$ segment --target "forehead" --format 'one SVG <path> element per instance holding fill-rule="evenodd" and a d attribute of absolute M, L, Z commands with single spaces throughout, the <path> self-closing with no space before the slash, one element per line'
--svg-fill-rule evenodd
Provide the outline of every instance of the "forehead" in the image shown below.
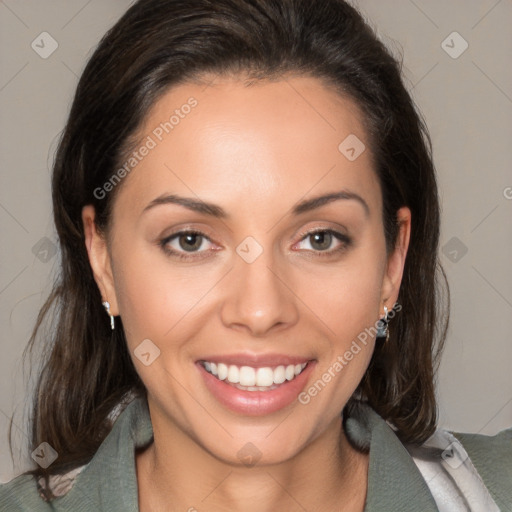
<path fill-rule="evenodd" d="M 368 202 L 379 201 L 380 191 L 376 179 L 360 112 L 354 102 L 340 95 L 317 79 L 308 77 L 292 77 L 276 81 L 261 81 L 248 85 L 239 79 L 217 78 L 209 84 L 186 83 L 173 87 L 155 103 L 139 132 L 139 146 L 151 147 L 125 178 L 119 195 L 135 209 L 142 210 L 148 202 L 164 192 L 198 196 L 205 200 L 235 206 L 235 195 L 238 200 L 237 208 L 275 205 L 275 200 L 287 198 L 285 203 L 296 202 L 310 191 L 313 195 L 342 187 L 366 194 Z M 360 155 L 353 160 L 352 146 Z M 244 205 L 239 204 L 240 198 L 244 198 Z"/>

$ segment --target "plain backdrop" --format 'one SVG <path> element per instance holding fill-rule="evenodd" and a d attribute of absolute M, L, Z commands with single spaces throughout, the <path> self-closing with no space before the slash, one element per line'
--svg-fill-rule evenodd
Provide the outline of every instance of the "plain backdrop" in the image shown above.
<path fill-rule="evenodd" d="M 395 52 L 403 52 L 406 83 L 428 124 L 432 138 L 442 205 L 441 259 L 448 276 L 452 295 L 451 325 L 438 381 L 440 426 L 455 430 L 491 434 L 512 425 L 512 271 L 512 31 L 512 2 L 508 0 L 353 0 L 385 42 Z M 0 181 L 0 320 L 2 328 L 0 368 L 0 481 L 6 481 L 29 466 L 27 413 L 31 385 L 20 360 L 39 309 L 50 290 L 51 280 L 57 271 L 56 238 L 52 220 L 50 189 L 50 173 L 56 142 L 64 125 L 80 72 L 103 34 L 131 4 L 124 0 L 5 0 L 0 1 L 0 109 Z M 9 451 L 7 439 L 9 419 L 14 412 L 14 462 Z"/>

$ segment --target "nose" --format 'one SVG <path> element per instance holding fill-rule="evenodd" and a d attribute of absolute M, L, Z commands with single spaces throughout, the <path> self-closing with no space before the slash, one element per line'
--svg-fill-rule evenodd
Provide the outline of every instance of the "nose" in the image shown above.
<path fill-rule="evenodd" d="M 263 337 L 271 331 L 284 329 L 295 324 L 298 319 L 298 310 L 291 284 L 287 282 L 285 273 L 272 267 L 272 261 L 268 254 L 264 251 L 255 262 L 249 263 L 240 258 L 236 262 L 226 285 L 227 290 L 221 310 L 222 323 L 227 327 L 241 331 L 245 331 L 256 337 Z"/>

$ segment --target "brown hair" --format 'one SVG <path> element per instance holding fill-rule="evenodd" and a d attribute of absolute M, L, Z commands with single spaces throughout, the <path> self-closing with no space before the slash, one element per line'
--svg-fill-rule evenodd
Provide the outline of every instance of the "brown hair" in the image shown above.
<path fill-rule="evenodd" d="M 112 177 L 152 105 L 173 85 L 195 80 L 207 74 L 244 74 L 253 79 L 278 78 L 288 73 L 318 77 L 355 102 L 363 113 L 368 138 L 383 196 L 383 215 L 388 253 L 395 245 L 398 229 L 396 213 L 401 206 L 408 206 L 412 213 L 412 232 L 398 301 L 403 310 L 391 322 L 389 343 L 378 343 L 359 390 L 377 412 L 395 426 L 402 441 L 421 442 L 434 432 L 436 421 L 434 375 L 449 320 L 447 305 L 442 304 L 441 283 L 448 293 L 446 277 L 437 257 L 440 219 L 437 188 L 429 133 L 401 79 L 401 62 L 390 53 L 354 8 L 341 0 L 143 0 L 136 2 L 104 37 L 83 71 L 55 159 L 52 183 L 54 219 L 60 241 L 61 272 L 50 296 L 41 311 L 28 346 L 31 350 L 47 316 L 54 321 L 44 340 L 46 349 L 33 403 L 32 449 L 46 440 L 60 455 L 45 473 L 58 473 L 89 461 L 111 428 L 108 413 L 129 391 L 144 395 L 144 387 L 130 359 L 120 317 L 112 334 L 87 257 L 81 214 L 84 205 L 95 205 L 98 228 L 107 232 L 116 189 L 101 200 L 93 192 Z"/>

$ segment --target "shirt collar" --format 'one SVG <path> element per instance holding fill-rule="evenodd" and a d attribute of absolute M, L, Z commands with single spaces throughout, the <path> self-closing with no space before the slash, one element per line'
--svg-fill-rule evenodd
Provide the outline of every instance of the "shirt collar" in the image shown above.
<path fill-rule="evenodd" d="M 416 465 L 406 449 L 389 425 L 370 406 L 364 406 L 364 418 L 370 433 L 370 443 L 367 498 L 364 512 L 391 511 L 397 512 L 415 510 L 438 512 L 438 509 L 425 481 Z"/>
<path fill-rule="evenodd" d="M 94 510 L 108 510 L 112 512 L 138 512 L 138 496 L 135 457 L 135 449 L 144 447 L 152 441 L 153 431 L 146 398 L 135 398 L 120 415 L 93 458 L 77 479 L 76 483 L 66 496 L 56 500 L 55 510 L 75 510 L 79 512 Z M 356 415 L 350 418 L 352 434 L 367 439 L 369 443 L 368 491 L 364 512 L 391 511 L 395 512 L 417 510 L 437 512 L 437 508 L 428 487 L 408 452 L 391 428 L 370 406 L 363 404 Z"/>

